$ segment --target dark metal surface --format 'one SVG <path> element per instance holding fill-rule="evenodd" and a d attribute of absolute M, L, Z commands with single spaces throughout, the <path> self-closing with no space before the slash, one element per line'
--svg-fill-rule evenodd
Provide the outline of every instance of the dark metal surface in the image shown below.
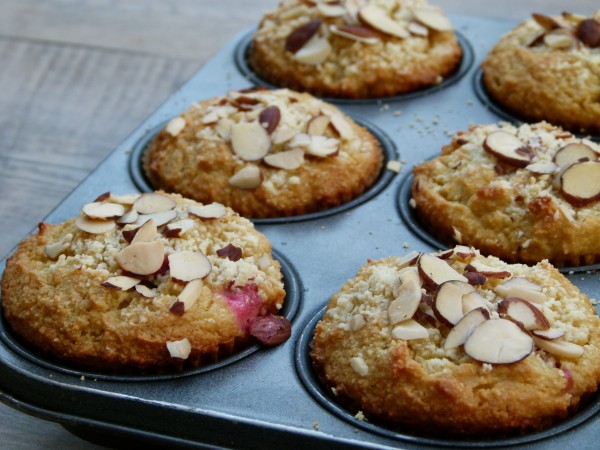
<path fill-rule="evenodd" d="M 64 371 L 34 361 L 0 341 L 0 400 L 25 412 L 59 422 L 71 429 L 92 439 L 100 432 L 172 445 L 184 445 L 201 448 L 281 449 L 350 448 L 380 449 L 395 448 L 438 448 L 442 443 L 426 436 L 408 439 L 368 428 L 350 418 L 333 413 L 307 391 L 296 365 L 304 341 L 297 341 L 300 336 L 310 337 L 312 321 L 330 298 L 368 260 L 394 255 L 401 256 L 412 250 L 431 251 L 437 247 L 406 226 L 399 213 L 400 184 L 413 165 L 437 153 L 455 131 L 468 128 L 471 123 L 490 123 L 502 119 L 477 100 L 471 76 L 465 76 L 446 88 L 412 98 L 339 104 L 344 111 L 354 117 L 365 117 L 395 144 L 405 164 L 401 174 L 388 173 L 389 181 L 375 195 L 350 209 L 308 220 L 283 223 L 256 223 L 257 228 L 269 238 L 278 255 L 289 260 L 297 272 L 302 295 L 290 340 L 279 347 L 259 350 L 234 363 L 210 371 L 189 376 L 134 382 Z M 139 142 L 150 135 L 156 127 L 188 108 L 189 103 L 252 85 L 234 63 L 234 53 L 249 31 L 244 31 L 217 54 L 99 166 L 46 220 L 57 224 L 79 213 L 82 204 L 109 190 L 118 194 L 138 191 L 137 183 L 129 174 L 130 154 Z M 535 449 L 595 448 L 600 422 L 597 397 L 593 404 L 581 413 L 587 419 L 569 429 L 570 420 L 547 431 L 537 440 L 493 443 L 503 447 Z M 453 17 L 463 38 L 473 46 L 474 61 L 478 63 L 502 34 L 514 26 L 512 22 L 464 17 Z M 565 274 L 583 291 L 592 297 L 597 297 L 600 280 L 592 271 Z"/>

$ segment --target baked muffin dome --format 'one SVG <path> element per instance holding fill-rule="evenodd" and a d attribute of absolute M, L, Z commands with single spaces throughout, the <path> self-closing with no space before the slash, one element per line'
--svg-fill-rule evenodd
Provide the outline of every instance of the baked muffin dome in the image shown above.
<path fill-rule="evenodd" d="M 577 266 L 599 262 L 600 248 L 597 234 L 600 227 L 600 197 L 596 196 L 600 147 L 595 143 L 575 136 L 545 122 L 517 127 L 504 123 L 497 125 L 474 125 L 468 131 L 458 132 L 450 144 L 442 148 L 441 156 L 416 166 L 413 170 L 412 201 L 421 222 L 432 234 L 445 242 L 456 242 L 474 246 L 486 254 L 494 255 L 511 262 L 534 263 L 548 258 L 555 266 Z"/>
<path fill-rule="evenodd" d="M 352 98 L 372 98 L 402 94 L 439 83 L 456 69 L 460 61 L 462 52 L 458 44 L 450 22 L 440 9 L 431 7 L 423 0 L 348 0 L 335 3 L 324 1 L 283 0 L 275 11 L 265 15 L 253 39 L 250 51 L 250 64 L 258 75 L 273 84 L 327 97 Z"/>
<path fill-rule="evenodd" d="M 383 162 L 383 150 L 374 136 L 335 107 L 306 94 L 284 90 L 257 90 L 232 91 L 227 96 L 210 99 L 194 105 L 180 116 L 172 120 L 150 143 L 144 155 L 144 164 L 147 175 L 155 187 L 178 193 L 205 203 L 216 201 L 226 205 L 246 217 L 261 218 L 294 216 L 323 210 L 348 202 L 366 191 L 378 178 Z"/>
<path fill-rule="evenodd" d="M 600 134 L 600 9 L 591 18 L 565 13 L 561 16 L 552 17 L 534 14 L 534 18 L 525 21 L 508 33 L 496 44 L 482 64 L 484 84 L 490 96 L 500 105 L 517 116 L 527 121 L 545 120 L 578 133 Z"/>
<path fill-rule="evenodd" d="M 600 378 L 600 320 L 587 297 L 546 261 L 535 266 L 509 265 L 494 257 L 483 257 L 473 248 L 458 246 L 439 255 L 414 253 L 402 258 L 392 257 L 368 263 L 332 297 L 323 318 L 316 327 L 311 354 L 323 381 L 352 412 L 362 411 L 368 421 L 417 432 L 448 437 L 478 436 L 488 438 L 513 435 L 545 428 L 575 412 L 585 394 L 596 391 Z"/>
<path fill-rule="evenodd" d="M 279 263 L 272 259 L 270 242 L 253 228 L 253 224 L 219 204 L 202 205 L 173 194 L 147 193 L 120 196 L 107 194 L 84 206 L 80 216 L 57 225 L 41 223 L 38 233 L 24 240 L 7 262 L 2 281 L 2 309 L 6 319 L 16 334 L 37 349 L 74 367 L 112 372 L 129 372 L 156 371 L 200 365 L 230 355 L 253 335 L 274 344 L 277 339 L 260 332 L 267 320 L 284 335 L 290 327 L 283 317 L 275 315 L 282 306 L 285 295 Z"/>

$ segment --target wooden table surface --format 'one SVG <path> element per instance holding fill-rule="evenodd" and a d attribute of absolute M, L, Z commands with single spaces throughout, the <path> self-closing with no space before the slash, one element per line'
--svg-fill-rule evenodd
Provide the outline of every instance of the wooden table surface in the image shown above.
<path fill-rule="evenodd" d="M 0 257 L 6 254 L 41 220 L 146 117 L 215 52 L 239 30 L 256 23 L 265 11 L 273 8 L 278 2 L 273 0 L 0 0 L 0 189 Z M 102 448 L 74 437 L 57 424 L 30 417 L 0 403 L 0 447 L 4 449 L 85 449 Z M 589 14 L 598 6 L 598 0 L 557 1 L 553 0 L 485 2 L 478 0 L 430 0 L 450 13 L 521 20 L 533 12 L 558 13 L 563 10 Z"/>

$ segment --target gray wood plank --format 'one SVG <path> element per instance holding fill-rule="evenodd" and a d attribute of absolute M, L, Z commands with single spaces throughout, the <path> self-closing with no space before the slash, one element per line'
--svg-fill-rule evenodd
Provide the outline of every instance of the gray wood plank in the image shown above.
<path fill-rule="evenodd" d="M 68 45 L 62 46 L 0 37 L 0 58 L 3 62 L 0 72 L 0 86 L 11 86 L 0 90 L 0 125 L 3 131 L 0 136 L 0 193 L 0 208 L 0 254 L 4 255 L 67 194 L 154 109 L 187 78 L 191 75 L 198 64 L 192 61 L 149 55 Z"/>
<path fill-rule="evenodd" d="M 149 0 L 139 1 L 123 0 L 101 1 L 87 0 L 71 1 L 49 0 L 45 1 L 27 0 L 3 0 L 0 4 L 0 34 L 16 37 L 34 38 L 54 42 L 67 42 L 123 49 L 201 61 L 207 58 L 219 48 L 234 34 L 244 28 L 257 23 L 265 11 L 272 9 L 278 4 L 278 0 Z"/>

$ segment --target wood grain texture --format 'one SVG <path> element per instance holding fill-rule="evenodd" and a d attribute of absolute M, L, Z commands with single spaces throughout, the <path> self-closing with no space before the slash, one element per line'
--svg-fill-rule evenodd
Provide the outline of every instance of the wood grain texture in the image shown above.
<path fill-rule="evenodd" d="M 149 114 L 205 61 L 239 30 L 258 22 L 264 11 L 276 7 L 277 0 L 3 0 L 0 4 L 0 209 L 0 257 L 5 254 L 50 211 L 110 152 Z M 0 403 L 0 449 L 96 449 L 101 448 L 74 437 L 58 425 L 28 416 Z M 479 0 L 430 0 L 450 13 L 516 19 L 527 17 L 531 11 L 556 13 L 566 9 L 588 14 L 598 7 L 598 0 L 549 0 L 486 2 Z"/>

